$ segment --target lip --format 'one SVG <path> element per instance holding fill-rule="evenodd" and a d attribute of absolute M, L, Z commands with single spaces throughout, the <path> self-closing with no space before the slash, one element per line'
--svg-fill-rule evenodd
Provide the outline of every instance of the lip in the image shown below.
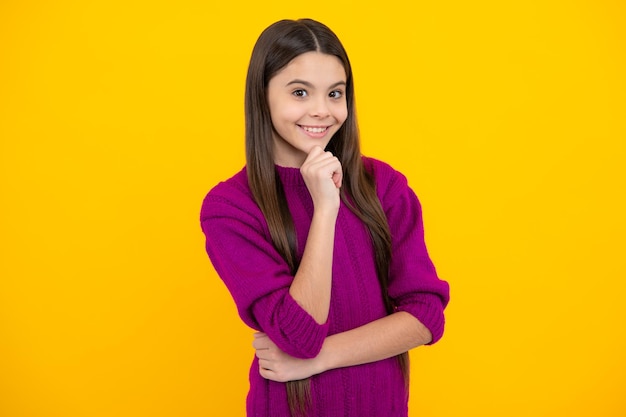
<path fill-rule="evenodd" d="M 325 125 L 297 125 L 307 136 L 314 138 L 321 138 L 325 136 L 329 131 L 331 126 Z"/>

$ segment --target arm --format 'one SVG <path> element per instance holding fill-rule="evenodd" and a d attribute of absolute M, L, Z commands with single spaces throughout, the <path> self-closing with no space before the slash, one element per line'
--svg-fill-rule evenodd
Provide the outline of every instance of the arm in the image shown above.
<path fill-rule="evenodd" d="M 263 333 L 256 333 L 253 344 L 259 361 L 260 373 L 264 378 L 280 382 L 302 379 L 333 369 L 364 364 L 389 358 L 430 342 L 432 338 L 430 331 L 411 314 L 404 312 L 398 312 L 354 329 L 327 337 L 318 356 L 312 359 L 298 359 L 290 356 L 283 352 Z"/>
<path fill-rule="evenodd" d="M 216 271 L 225 284 L 235 301 L 239 315 L 248 326 L 256 330 L 266 332 L 283 351 L 300 358 L 309 358 L 317 356 L 328 333 L 327 315 L 330 296 L 334 227 L 337 215 L 330 216 L 332 205 L 323 203 L 329 201 L 339 204 L 338 188 L 341 184 L 341 170 L 338 160 L 328 153 L 328 163 L 339 165 L 321 176 L 320 182 L 312 181 L 308 173 L 322 171 L 317 164 L 308 164 L 309 169 L 303 165 L 301 172 L 314 202 L 314 217 L 309 227 L 310 235 L 307 239 L 297 278 L 293 275 L 288 265 L 273 245 L 264 217 L 249 190 L 245 170 L 213 188 L 204 200 L 201 212 L 201 225 L 206 237 L 206 250 Z M 320 195 L 334 197 L 320 201 Z M 318 155 L 326 155 L 320 148 Z M 314 288 L 313 292 L 307 291 L 307 287 Z"/>
<path fill-rule="evenodd" d="M 298 304 L 313 317 L 318 324 L 324 324 L 329 314 L 332 277 L 332 262 L 334 242 L 336 214 L 316 210 L 313 216 L 303 256 L 293 281 L 289 289 L 289 293 Z"/>
<path fill-rule="evenodd" d="M 301 172 L 313 201 L 314 205 L 314 212 L 302 259 L 289 290 L 290 294 L 302 308 L 310 314 L 319 325 L 326 322 L 329 313 L 332 278 L 332 263 L 334 247 L 335 226 L 339 208 L 339 192 L 342 176 L 341 165 L 336 157 L 329 152 L 325 152 L 319 147 L 315 147 L 310 153 L 301 168 Z"/>
<path fill-rule="evenodd" d="M 389 358 L 408 351 L 419 346 L 427 344 L 432 340 L 431 332 L 411 314 L 404 312 L 398 312 L 354 329 L 327 337 L 320 353 L 317 358 L 322 371 L 343 367 L 364 364 Z"/>

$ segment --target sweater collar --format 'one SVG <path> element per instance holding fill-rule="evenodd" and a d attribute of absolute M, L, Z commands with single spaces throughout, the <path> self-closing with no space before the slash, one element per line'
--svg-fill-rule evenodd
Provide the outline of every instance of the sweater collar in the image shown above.
<path fill-rule="evenodd" d="M 303 178 L 299 168 L 287 167 L 276 165 L 275 166 L 276 171 L 279 175 L 279 177 L 284 185 L 295 186 L 306 186 Z"/>

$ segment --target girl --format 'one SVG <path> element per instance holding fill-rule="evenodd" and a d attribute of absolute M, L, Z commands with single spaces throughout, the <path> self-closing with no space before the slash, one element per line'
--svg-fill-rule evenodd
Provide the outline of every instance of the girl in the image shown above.
<path fill-rule="evenodd" d="M 250 388 L 247 399 L 247 416 L 271 417 L 294 416 L 408 416 L 408 350 L 440 340 L 444 326 L 443 311 L 450 297 L 447 283 L 439 279 L 425 247 L 420 203 L 402 175 L 383 162 L 361 156 L 355 111 L 353 77 L 347 54 L 335 34 L 320 22 L 306 19 L 274 23 L 261 34 L 253 50 L 247 76 L 245 99 L 247 165 L 233 177 L 211 189 L 204 201 L 200 215 L 209 257 L 233 297 L 243 322 L 257 330 L 253 343 L 256 353 L 250 372 Z"/>

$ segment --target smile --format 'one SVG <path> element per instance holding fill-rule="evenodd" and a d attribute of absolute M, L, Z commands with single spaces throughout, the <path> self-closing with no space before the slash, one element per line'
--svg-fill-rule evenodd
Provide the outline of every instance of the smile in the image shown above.
<path fill-rule="evenodd" d="M 325 132 L 328 128 L 328 126 L 324 127 L 316 127 L 304 126 L 300 126 L 302 129 L 308 132 L 313 133 L 321 133 Z"/>

